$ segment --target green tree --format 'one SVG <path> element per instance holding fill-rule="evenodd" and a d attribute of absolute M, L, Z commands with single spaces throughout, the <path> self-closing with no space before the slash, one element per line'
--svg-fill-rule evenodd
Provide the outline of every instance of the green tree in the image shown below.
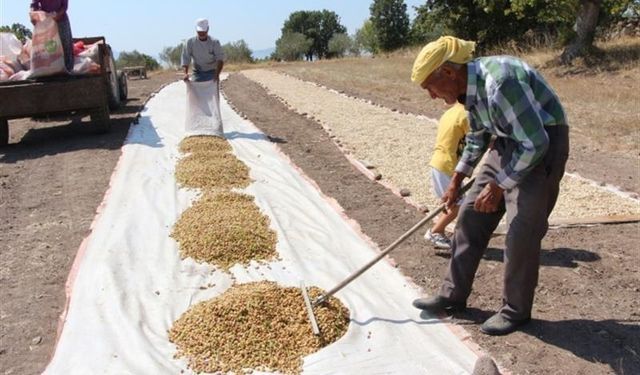
<path fill-rule="evenodd" d="M 477 41 L 481 46 L 492 45 L 505 40 L 509 40 L 514 35 L 521 35 L 529 29 L 536 26 L 535 22 L 528 15 L 535 10 L 530 7 L 523 7 L 522 16 L 518 17 L 515 13 L 507 11 L 507 0 L 481 0 L 477 1 L 457 0 L 429 0 L 423 5 L 416 8 L 417 14 L 413 27 L 414 38 L 434 39 L 439 35 L 429 34 L 429 31 L 452 35 L 465 39 Z"/>
<path fill-rule="evenodd" d="M 376 35 L 374 30 L 372 20 L 366 20 L 361 28 L 356 31 L 355 38 L 355 42 L 360 48 L 360 49 L 370 53 L 375 54 L 378 52 L 377 41 Z"/>
<path fill-rule="evenodd" d="M 306 60 L 311 60 L 315 54 L 318 58 L 323 58 L 327 57 L 329 41 L 334 34 L 339 33 L 346 33 L 346 28 L 340 24 L 339 16 L 335 12 L 325 10 L 321 11 L 298 11 L 290 14 L 289 18 L 285 21 L 282 30 L 282 35 L 290 33 L 298 33 L 302 34 L 312 42 L 305 54 Z"/>
<path fill-rule="evenodd" d="M 320 17 L 319 42 L 317 55 L 321 58 L 327 57 L 330 53 L 329 48 L 329 42 L 335 35 L 342 34 L 348 38 L 346 27 L 340 24 L 340 18 L 334 11 L 322 10 Z"/>
<path fill-rule="evenodd" d="M 282 29 L 282 37 L 289 40 L 290 36 L 285 38 L 286 34 L 298 33 L 304 35 L 306 39 L 312 40 L 308 48 L 304 53 L 307 60 L 311 60 L 314 54 L 317 54 L 319 43 L 319 35 L 320 21 L 319 12 L 303 11 L 298 11 L 290 14 L 289 18 L 285 22 Z"/>
<path fill-rule="evenodd" d="M 32 32 L 25 26 L 19 23 L 15 23 L 10 26 L 0 26 L 0 32 L 6 32 L 13 33 L 23 44 L 26 42 L 27 38 L 32 39 Z"/>
<path fill-rule="evenodd" d="M 160 65 L 157 60 L 150 56 L 139 52 L 135 50 L 131 52 L 121 52 L 116 62 L 118 67 L 145 66 L 147 70 L 154 70 L 159 69 Z"/>
<path fill-rule="evenodd" d="M 562 63 L 569 63 L 575 58 L 589 53 L 593 45 L 593 41 L 595 37 L 596 27 L 598 23 L 598 18 L 602 4 L 602 0 L 581 0 L 575 23 L 575 36 L 570 44 L 564 50 L 561 56 Z"/>
<path fill-rule="evenodd" d="M 351 56 L 360 56 L 362 51 L 361 47 L 357 41 L 356 40 L 356 36 L 355 34 L 351 36 L 350 37 L 351 42 L 349 47 L 348 52 Z"/>
<path fill-rule="evenodd" d="M 159 55 L 161 61 L 165 62 L 168 66 L 172 68 L 176 68 L 181 66 L 181 56 L 183 47 L 182 43 L 178 45 L 173 47 L 165 47 Z"/>
<path fill-rule="evenodd" d="M 412 45 L 423 45 L 438 38 L 439 37 L 446 34 L 444 23 L 432 22 L 428 9 L 424 6 L 416 7 L 416 16 L 412 22 L 410 32 L 410 40 Z"/>
<path fill-rule="evenodd" d="M 574 58 L 588 54 L 593 50 L 593 44 L 597 26 L 606 27 L 621 18 L 624 12 L 640 6 L 640 1 L 636 0 L 559 0 L 548 4 L 542 0 L 512 0 L 509 12 L 515 13 L 519 18 L 528 17 L 534 18 L 537 22 L 555 25 L 560 30 L 559 37 L 560 44 L 567 45 L 560 58 L 563 63 L 570 63 Z M 527 15 L 527 9 L 533 9 L 536 11 Z"/>
<path fill-rule="evenodd" d="M 403 47 L 409 43 L 409 17 L 407 13 L 407 7 L 403 0 L 374 0 L 370 7 L 371 19 L 377 40 L 377 45 L 381 51 L 388 52 Z"/>
<path fill-rule="evenodd" d="M 328 57 L 344 57 L 346 53 L 351 51 L 352 49 L 353 42 L 350 36 L 346 34 L 340 33 L 341 34 L 336 34 L 329 40 L 328 47 Z"/>
<path fill-rule="evenodd" d="M 590 46 L 593 41 L 592 37 L 596 26 L 604 26 L 618 19 L 622 13 L 639 0 L 477 0 L 473 1 L 463 0 L 427 0 L 425 4 L 416 8 L 417 16 L 412 27 L 412 35 L 414 40 L 423 42 L 438 35 L 428 33 L 435 30 L 439 34 L 447 34 L 478 42 L 481 48 L 490 47 L 505 41 L 522 41 L 533 36 L 545 34 L 555 38 L 562 45 L 577 39 Z M 588 46 L 580 50 L 589 50 Z"/>
<path fill-rule="evenodd" d="M 250 49 L 247 44 L 244 40 L 240 40 L 232 43 L 228 43 L 222 46 L 227 61 L 234 63 L 249 63 L 253 62 L 252 53 L 251 49 Z"/>
<path fill-rule="evenodd" d="M 276 50 L 274 54 L 277 59 L 288 61 L 300 60 L 307 52 L 310 48 L 313 42 L 312 40 L 301 33 L 287 32 L 280 37 L 276 42 Z"/>

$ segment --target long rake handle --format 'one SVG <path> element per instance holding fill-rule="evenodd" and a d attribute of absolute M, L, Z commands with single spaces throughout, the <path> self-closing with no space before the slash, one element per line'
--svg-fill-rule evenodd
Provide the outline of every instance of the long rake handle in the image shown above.
<path fill-rule="evenodd" d="M 314 307 L 324 302 L 329 298 L 362 274 L 397 247 L 400 244 L 420 228 L 439 214 L 445 210 L 446 204 L 442 204 L 433 212 L 421 220 L 386 248 L 378 255 L 373 259 L 333 288 L 316 299 L 312 304 Z M 472 185 L 475 179 L 472 179 L 459 189 L 459 195 L 464 194 Z"/>

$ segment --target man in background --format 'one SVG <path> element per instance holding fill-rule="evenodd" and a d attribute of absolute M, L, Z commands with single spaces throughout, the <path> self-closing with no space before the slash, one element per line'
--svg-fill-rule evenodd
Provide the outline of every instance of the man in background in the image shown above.
<path fill-rule="evenodd" d="M 219 77 L 224 65 L 224 53 L 220 43 L 217 39 L 213 39 L 208 35 L 209 27 L 208 19 L 198 19 L 196 22 L 196 29 L 197 35 L 187 40 L 183 48 L 182 55 L 182 65 L 184 69 L 184 81 L 189 80 L 189 66 L 193 61 L 193 81 L 197 82 L 212 81 L 219 82 Z"/>
<path fill-rule="evenodd" d="M 64 56 L 65 66 L 68 72 L 72 72 L 74 64 L 73 47 L 72 35 L 69 18 L 67 14 L 68 4 L 68 0 L 40 0 L 40 1 L 31 1 L 31 11 L 43 11 L 49 13 L 53 13 L 53 17 L 57 24 L 58 28 L 58 32 L 61 40 Z M 31 18 L 31 22 L 35 25 L 35 19 Z"/>

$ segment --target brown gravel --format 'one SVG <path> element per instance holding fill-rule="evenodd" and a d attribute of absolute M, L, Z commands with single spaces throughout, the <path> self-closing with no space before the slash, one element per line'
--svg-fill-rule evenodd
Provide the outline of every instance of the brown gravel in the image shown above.
<path fill-rule="evenodd" d="M 258 282 L 235 286 L 212 300 L 199 303 L 183 314 L 174 324 L 169 333 L 170 340 L 178 346 L 176 357 L 185 357 L 191 369 L 198 372 L 224 372 L 233 371 L 239 375 L 246 369 L 277 371 L 287 374 L 297 374 L 301 372 L 302 358 L 332 343 L 345 334 L 349 323 L 349 312 L 338 299 L 330 298 L 327 303 L 313 309 L 321 331 L 321 336 L 313 336 L 300 288 L 282 287 L 272 282 Z M 317 288 L 309 288 L 311 298 L 319 296 L 322 291 Z"/>

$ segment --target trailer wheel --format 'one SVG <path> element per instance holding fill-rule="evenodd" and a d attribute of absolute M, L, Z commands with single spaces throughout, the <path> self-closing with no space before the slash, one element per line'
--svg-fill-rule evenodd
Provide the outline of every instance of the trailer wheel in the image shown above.
<path fill-rule="evenodd" d="M 118 72 L 118 80 L 119 86 L 120 100 L 122 101 L 126 101 L 128 97 L 128 86 L 127 75 L 123 72 Z"/>
<path fill-rule="evenodd" d="M 112 110 L 118 109 L 121 104 L 121 98 L 119 90 L 119 86 L 120 86 L 117 73 L 116 66 L 111 49 L 109 49 L 109 62 L 108 60 L 109 68 L 109 73 L 108 77 L 109 83 L 109 108 Z"/>
<path fill-rule="evenodd" d="M 8 144 L 9 138 L 8 120 L 4 119 L 0 119 L 0 146 L 4 146 Z"/>
<path fill-rule="evenodd" d="M 92 124 L 97 133 L 105 133 L 109 132 L 111 126 L 109 112 L 107 108 L 101 108 L 91 112 L 90 117 L 93 124 Z"/>

